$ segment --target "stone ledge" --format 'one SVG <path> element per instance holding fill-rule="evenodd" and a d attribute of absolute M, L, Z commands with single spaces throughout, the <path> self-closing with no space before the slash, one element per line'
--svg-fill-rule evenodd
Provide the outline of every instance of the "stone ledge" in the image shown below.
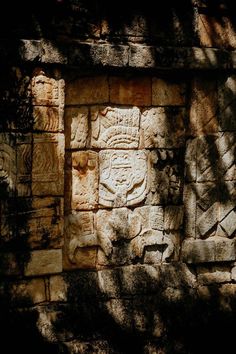
<path fill-rule="evenodd" d="M 182 248 L 182 261 L 188 263 L 204 263 L 215 262 L 234 261 L 236 258 L 236 243 L 234 239 L 228 239 L 221 237 L 214 237 L 203 240 L 188 240 L 183 243 Z"/>
<path fill-rule="evenodd" d="M 150 69 L 189 69 L 187 70 L 196 69 L 236 69 L 236 51 L 230 51 L 213 48 L 185 47 L 163 47 L 147 46 L 139 44 L 133 44 L 119 45 L 103 43 L 99 44 L 86 43 L 82 43 L 78 41 L 60 42 L 45 40 L 21 40 L 9 42 L 5 40 L 0 40 L 1 60 L 7 62 L 14 64 L 22 62 L 26 62 L 38 64 L 59 64 L 82 68 L 117 68 Z"/>

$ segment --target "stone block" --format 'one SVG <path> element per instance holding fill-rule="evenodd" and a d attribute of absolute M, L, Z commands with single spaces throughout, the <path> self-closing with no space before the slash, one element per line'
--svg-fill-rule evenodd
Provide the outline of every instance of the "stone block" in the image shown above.
<path fill-rule="evenodd" d="M 185 141 L 185 128 L 184 124 L 185 116 L 185 110 L 178 108 L 159 107 L 157 108 L 151 108 L 143 111 L 141 118 L 141 126 L 144 142 L 144 147 L 147 148 L 178 148 L 183 146 Z"/>
<path fill-rule="evenodd" d="M 99 43 L 98 45 L 94 44 L 90 45 L 90 60 L 92 59 L 93 64 L 105 67 L 108 66 L 116 67 L 120 67 L 124 68 L 128 65 L 129 55 L 129 46 L 127 45 L 119 45 L 103 44 Z"/>
<path fill-rule="evenodd" d="M 182 82 L 177 82 L 173 80 L 162 79 L 155 77 L 152 80 L 152 105 L 159 106 L 181 106 L 185 104 L 186 85 Z"/>
<path fill-rule="evenodd" d="M 33 139 L 33 150 L 32 173 L 32 193 L 34 196 L 57 195 L 63 195 L 64 189 L 64 134 L 45 134 L 34 134 Z"/>
<path fill-rule="evenodd" d="M 45 284 L 44 279 L 39 278 L 37 279 L 33 279 L 29 281 L 21 281 L 10 285 L 9 290 L 11 302 L 15 304 L 22 305 L 38 304 L 46 301 L 46 297 Z"/>
<path fill-rule="evenodd" d="M 231 276 L 232 280 L 236 281 L 236 266 L 234 262 L 234 265 L 232 269 L 231 270 Z"/>
<path fill-rule="evenodd" d="M 236 103 L 235 97 L 236 91 L 236 75 L 232 75 L 224 77 L 220 81 L 219 79 L 218 88 L 218 100 L 219 110 L 220 130 L 223 131 L 235 131 L 236 129 L 236 121 L 235 117 Z"/>
<path fill-rule="evenodd" d="M 196 218 L 196 198 L 197 200 L 196 185 L 194 184 L 185 184 L 184 189 L 183 198 L 184 206 L 184 210 L 185 230 L 185 237 L 187 238 L 192 237 L 190 238 L 195 238 L 196 236 L 196 228 L 195 224 Z"/>
<path fill-rule="evenodd" d="M 62 253 L 61 249 L 57 249 L 55 250 L 37 250 L 30 253 L 30 258 L 27 264 L 25 264 L 25 276 L 35 276 L 40 275 L 53 274 L 62 272 Z"/>
<path fill-rule="evenodd" d="M 182 247 L 182 260 L 187 263 L 203 263 L 214 262 L 215 260 L 215 256 L 216 252 L 215 247 L 215 243 L 213 239 L 209 239 L 205 240 L 188 240 L 183 242 Z"/>
<path fill-rule="evenodd" d="M 236 258 L 236 246 L 235 239 L 227 239 L 223 237 L 215 237 L 216 241 L 215 242 L 215 261 L 221 262 L 222 261 L 234 261 Z"/>
<path fill-rule="evenodd" d="M 97 207 L 98 203 L 98 181 L 99 177 L 98 164 L 98 153 L 87 150 L 89 151 L 72 152 L 72 166 L 66 171 L 73 171 L 68 173 L 72 175 L 71 188 L 71 208 L 74 210 L 93 209 Z M 69 181 L 66 183 L 70 183 Z M 67 187 L 70 188 L 70 186 Z"/>
<path fill-rule="evenodd" d="M 130 45 L 130 46 L 129 67 L 142 68 L 150 68 L 155 67 L 155 61 L 154 48 L 151 46 L 145 46 L 137 44 L 135 45 Z"/>
<path fill-rule="evenodd" d="M 219 283 L 230 282 L 231 280 L 231 274 L 228 267 L 224 267 L 222 266 L 220 267 L 210 267 L 210 269 L 206 267 L 202 267 L 198 268 L 197 272 L 198 274 L 198 282 L 201 284 L 210 284 Z"/>
<path fill-rule="evenodd" d="M 110 89 L 110 102 L 114 104 L 120 104 L 140 106 L 147 106 L 151 105 L 151 79 L 148 77 L 138 77 L 132 78 L 116 77 L 112 77 L 109 79 Z"/>
<path fill-rule="evenodd" d="M 50 301 L 55 301 L 62 302 L 67 301 L 67 286 L 68 286 L 64 279 L 61 275 L 54 275 L 56 276 L 51 276 L 49 279 L 49 285 Z"/>
<path fill-rule="evenodd" d="M 147 153 L 143 150 L 136 151 L 114 150 L 102 151 L 99 154 L 100 172 L 99 195 L 99 204 L 108 207 L 116 207 L 134 205 L 142 201 L 145 197 L 148 189 L 147 182 Z"/>
<path fill-rule="evenodd" d="M 131 300 L 129 299 L 111 299 L 105 303 L 105 308 L 109 315 L 116 324 L 123 330 L 131 329 L 133 321 L 132 320 L 132 313 Z"/>
<path fill-rule="evenodd" d="M 57 248 L 62 246 L 63 240 L 63 199 L 50 197 L 39 198 L 35 198 L 29 199 L 26 202 L 19 200 L 17 204 L 19 210 L 17 216 L 17 225 L 18 231 L 21 236 L 26 238 L 28 247 L 32 249 L 48 247 Z"/>
<path fill-rule="evenodd" d="M 205 14 L 199 14 L 197 22 L 198 28 L 198 32 L 201 46 L 206 47 L 212 47 L 232 49 L 236 49 L 236 36 L 235 29 L 233 23 L 232 18 L 226 16 L 222 16 L 218 17 Z"/>
<path fill-rule="evenodd" d="M 92 133 L 91 146 L 94 148 L 116 148 L 123 149 L 138 148 L 139 143 L 139 139 L 140 111 L 137 107 L 127 108 L 129 107 L 122 107 L 118 108 L 114 107 L 96 107 L 91 109 L 92 123 Z"/>
<path fill-rule="evenodd" d="M 64 270 L 83 269 L 96 269 L 96 263 L 98 255 L 98 251 L 97 247 L 84 247 L 82 248 L 77 248 L 73 259 L 73 264 L 70 259 L 69 261 L 68 254 L 65 252 L 69 252 L 66 250 L 64 251 L 63 268 Z"/>
<path fill-rule="evenodd" d="M 63 114 L 64 112 L 63 107 L 54 107 L 38 106 L 34 106 L 33 109 L 33 129 L 36 131 L 54 132 L 58 132 L 63 130 Z"/>
<path fill-rule="evenodd" d="M 153 205 L 174 204 L 180 204 L 182 199 L 183 180 L 182 171 L 182 157 L 183 157 L 178 149 L 174 150 L 158 149 L 159 150 L 154 150 L 149 153 L 149 168 L 148 173 L 149 189 L 145 203 Z"/>
<path fill-rule="evenodd" d="M 33 105 L 52 106 L 64 106 L 64 88 L 65 84 L 63 79 L 58 80 L 47 76 L 44 72 L 39 70 L 37 74 L 33 77 L 31 83 L 32 97 L 32 101 Z"/>
<path fill-rule="evenodd" d="M 66 104 L 69 105 L 99 104 L 103 104 L 109 102 L 109 95 L 108 80 L 106 76 L 100 76 L 94 77 L 82 77 L 69 82 L 66 85 Z"/>
<path fill-rule="evenodd" d="M 182 258 L 184 262 L 191 263 L 199 263 L 233 261 L 236 259 L 235 244 L 235 240 L 228 239 L 221 237 L 215 236 L 217 237 L 211 237 L 205 240 L 189 240 L 184 242 L 182 246 Z"/>
<path fill-rule="evenodd" d="M 190 134 L 199 136 L 200 135 L 208 134 L 217 133 L 219 129 L 219 126 L 217 112 L 217 84 L 215 79 L 207 79 L 203 77 L 199 77 L 194 79 L 193 78 L 191 90 L 190 115 Z"/>
<path fill-rule="evenodd" d="M 83 107 L 77 108 L 67 107 L 65 110 L 65 144 L 67 149 L 77 149 L 84 148 L 87 146 L 88 142 L 88 136 L 89 130 L 88 123 L 89 125 L 88 118 L 88 109 L 87 107 Z"/>

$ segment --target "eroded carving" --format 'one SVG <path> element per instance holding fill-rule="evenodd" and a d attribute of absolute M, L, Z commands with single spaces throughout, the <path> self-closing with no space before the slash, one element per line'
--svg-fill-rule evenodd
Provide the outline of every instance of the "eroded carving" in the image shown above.
<path fill-rule="evenodd" d="M 40 73 L 32 78 L 32 84 L 31 82 L 32 92 L 32 96 L 33 98 L 32 103 L 36 105 L 42 105 L 55 106 L 64 105 L 64 80 L 61 79 L 57 80 L 53 78 L 47 77 L 43 71 L 40 72 Z"/>
<path fill-rule="evenodd" d="M 98 153 L 91 151 L 72 152 L 72 209 L 79 210 L 95 208 L 98 203 Z"/>
<path fill-rule="evenodd" d="M 181 174 L 181 156 L 180 151 L 159 149 L 150 152 L 149 159 L 149 182 L 150 188 L 147 197 L 146 203 L 154 205 L 157 204 L 178 204 L 181 199 L 181 192 L 183 184 L 183 178 Z"/>
<path fill-rule="evenodd" d="M 99 148 L 119 148 L 123 149 L 130 148 L 137 148 L 139 143 L 139 130 L 140 112 L 137 107 L 129 108 L 115 108 L 107 107 L 102 110 L 96 109 L 92 114 L 92 147 Z"/>
<path fill-rule="evenodd" d="M 14 146 L 14 139 L 10 135 L 2 133 L 1 135 L 0 133 L 0 185 L 1 189 L 0 190 L 2 195 L 4 196 L 4 193 L 11 193 L 15 190 L 16 178 L 16 152 Z"/>
<path fill-rule="evenodd" d="M 74 149 L 85 148 L 87 143 L 89 130 L 88 123 L 88 108 L 86 107 L 74 108 L 69 107 L 71 108 L 66 108 L 65 113 L 65 117 L 66 139 L 66 148 L 70 148 Z"/>
<path fill-rule="evenodd" d="M 134 205 L 140 202 L 145 198 L 147 191 L 147 153 L 144 151 L 130 151 L 120 150 L 118 151 L 112 150 L 110 151 L 102 151 L 99 153 L 100 169 L 99 201 L 100 205 L 110 207 L 114 207 Z"/>

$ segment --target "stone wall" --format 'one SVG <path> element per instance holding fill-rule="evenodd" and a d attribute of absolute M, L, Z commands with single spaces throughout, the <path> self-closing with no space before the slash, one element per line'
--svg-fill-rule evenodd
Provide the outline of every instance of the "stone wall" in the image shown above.
<path fill-rule="evenodd" d="M 7 345 L 9 354 L 19 349 L 25 353 L 131 353 L 170 354 L 227 352 L 234 341 L 236 294 L 236 224 L 235 121 L 236 101 L 235 48 L 236 44 L 235 25 L 231 17 L 231 2 L 185 1 L 185 10 L 169 1 L 156 16 L 151 3 L 147 6 L 135 4 L 124 13 L 124 1 L 111 5 L 104 1 L 49 1 L 46 15 L 37 1 L 34 9 L 28 7 L 21 18 L 12 18 L 3 30 L 0 45 L 2 49 L 0 95 L 0 302 L 2 327 L 1 342 Z"/>

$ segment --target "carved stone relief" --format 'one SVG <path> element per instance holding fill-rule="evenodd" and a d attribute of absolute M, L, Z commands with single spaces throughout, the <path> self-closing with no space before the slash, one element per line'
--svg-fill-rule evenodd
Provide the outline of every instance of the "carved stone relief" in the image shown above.
<path fill-rule="evenodd" d="M 102 109 L 98 107 L 92 110 L 92 147 L 99 148 L 116 148 L 125 149 L 138 148 L 139 142 L 139 131 L 140 111 L 137 107 L 129 108 L 116 108 L 106 107 Z"/>
<path fill-rule="evenodd" d="M 14 193 L 16 185 L 16 160 L 15 141 L 15 137 L 16 136 L 7 134 L 1 133 L 0 134 L 0 187 L 1 195 L 4 196 L 4 194 L 11 195 Z"/>
<path fill-rule="evenodd" d="M 117 207 L 134 205 L 140 202 L 145 198 L 147 191 L 147 153 L 142 150 L 136 151 L 112 150 L 110 151 L 102 151 L 99 153 L 100 171 L 99 200 L 100 205 L 108 207 Z"/>
<path fill-rule="evenodd" d="M 98 204 L 98 153 L 91 151 L 82 151 L 78 152 L 72 152 L 72 189 L 71 193 L 72 197 L 71 204 L 72 209 L 79 210 L 90 209 L 94 209 Z"/>

